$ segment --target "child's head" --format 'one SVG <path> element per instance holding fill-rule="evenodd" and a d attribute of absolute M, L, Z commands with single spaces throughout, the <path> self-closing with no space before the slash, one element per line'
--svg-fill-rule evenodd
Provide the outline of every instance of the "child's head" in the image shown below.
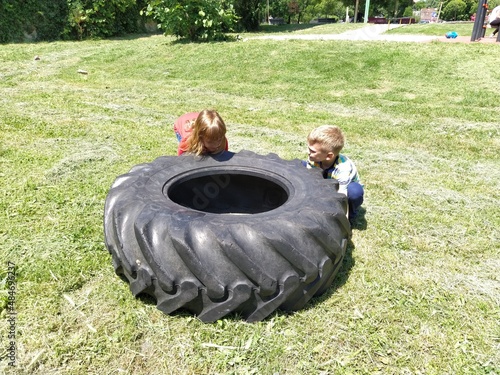
<path fill-rule="evenodd" d="M 188 145 L 188 151 L 196 154 L 196 155 L 217 153 L 225 149 L 226 144 L 226 140 L 225 136 L 226 132 L 226 127 L 224 122 L 218 113 L 214 110 L 208 110 L 206 109 L 199 113 L 199 114 L 193 125 L 193 131 L 190 137 Z"/>
<path fill-rule="evenodd" d="M 330 125 L 323 125 L 312 130 L 307 137 L 309 158 L 311 161 L 318 162 L 334 162 L 344 145 L 345 140 L 344 136 L 339 127 Z"/>

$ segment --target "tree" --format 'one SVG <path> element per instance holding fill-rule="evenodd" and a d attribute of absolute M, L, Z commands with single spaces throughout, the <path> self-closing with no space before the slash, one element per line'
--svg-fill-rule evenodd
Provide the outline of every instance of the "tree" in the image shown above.
<path fill-rule="evenodd" d="M 297 16 L 297 22 L 309 22 L 311 19 L 321 17 L 328 17 L 338 19 L 344 19 L 346 7 L 341 0 L 270 0 L 270 14 L 274 17 L 280 17 L 288 20 L 288 23 L 290 23 L 292 16 Z"/>
<path fill-rule="evenodd" d="M 445 20 L 459 20 L 463 19 L 466 14 L 467 8 L 467 4 L 462 0 L 450 0 L 445 6 L 442 11 L 441 17 Z"/>
<path fill-rule="evenodd" d="M 288 6 L 289 0 L 269 0 L 269 15 L 275 18 L 280 17 L 285 19 L 288 15 Z"/>
<path fill-rule="evenodd" d="M 262 9 L 266 6 L 265 0 L 234 0 L 234 8 L 236 13 L 239 18 L 239 24 L 241 29 L 248 31 L 254 31 L 258 30 L 260 23 L 261 18 L 260 14 Z"/>
<path fill-rule="evenodd" d="M 344 15 L 345 17 L 345 8 L 341 2 L 340 1 L 332 0 L 324 0 L 320 2 L 321 15 L 322 14 L 328 17 L 329 17 L 333 16 L 337 18 L 343 18 Z"/>
<path fill-rule="evenodd" d="M 397 17 L 402 17 L 408 7 L 413 7 L 413 0 L 376 0 L 374 3 L 372 0 L 370 7 L 370 14 L 377 15 L 377 16 L 382 15 L 388 18 Z M 361 2 L 362 8 L 364 5 L 364 1 Z"/>

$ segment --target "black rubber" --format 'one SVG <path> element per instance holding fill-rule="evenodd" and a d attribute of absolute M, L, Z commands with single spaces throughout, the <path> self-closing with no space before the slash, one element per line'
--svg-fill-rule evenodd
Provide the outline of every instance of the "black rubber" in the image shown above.
<path fill-rule="evenodd" d="M 325 180 L 317 170 L 307 170 L 299 160 L 286 161 L 273 154 L 263 156 L 245 150 L 238 153 L 224 152 L 216 156 L 200 157 L 189 155 L 160 157 L 150 163 L 134 166 L 130 172 L 118 177 L 110 189 L 105 203 L 104 224 L 106 246 L 111 254 L 116 273 L 127 278 L 134 296 L 145 293 L 154 297 L 160 310 L 168 314 L 180 309 L 189 311 L 205 322 L 212 322 L 230 313 L 238 313 L 249 322 L 260 321 L 278 308 L 287 311 L 301 309 L 312 297 L 322 294 L 331 284 L 342 263 L 351 230 L 346 216 L 347 204 L 345 196 L 337 192 L 338 184 L 335 180 Z"/>

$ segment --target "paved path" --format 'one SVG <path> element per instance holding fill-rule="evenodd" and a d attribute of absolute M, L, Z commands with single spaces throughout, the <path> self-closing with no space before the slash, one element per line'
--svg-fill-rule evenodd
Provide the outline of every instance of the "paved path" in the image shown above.
<path fill-rule="evenodd" d="M 366 40 L 375 41 L 415 42 L 427 42 L 442 39 L 436 36 L 416 35 L 384 35 L 383 33 L 391 29 L 402 26 L 398 24 L 384 24 L 378 25 L 370 24 L 370 25 L 356 30 L 352 30 L 339 34 L 302 34 L 280 35 L 268 35 L 249 38 L 250 39 L 262 39 L 285 40 L 289 39 L 310 40 L 357 40 L 362 41 Z"/>

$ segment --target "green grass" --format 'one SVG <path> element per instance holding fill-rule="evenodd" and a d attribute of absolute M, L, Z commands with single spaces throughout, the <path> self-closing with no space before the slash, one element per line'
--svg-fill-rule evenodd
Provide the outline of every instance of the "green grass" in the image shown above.
<path fill-rule="evenodd" d="M 343 23 L 333 23 L 329 24 L 294 24 L 272 25 L 261 25 L 259 33 L 270 34 L 284 34 L 288 33 L 299 34 L 337 34 L 345 32 L 351 30 L 355 30 L 367 26 L 362 23 L 351 23 L 347 24 Z"/>
<path fill-rule="evenodd" d="M 0 248 L 2 291 L 0 295 L 0 372 L 28 374 L 499 374 L 500 370 L 499 187 L 500 175 L 497 76 L 497 45 L 490 44 L 248 40 L 244 42 L 204 44 L 179 44 L 161 36 L 135 37 L 115 40 L 8 45 L 0 45 Z M 164 315 L 149 301 L 134 298 L 123 281 L 115 275 L 104 244 L 102 223 L 104 200 L 114 179 L 136 165 L 177 151 L 171 123 L 183 112 L 216 107 L 227 124 L 230 150 L 248 149 L 264 154 L 273 152 L 285 158 L 305 158 L 307 132 L 322 124 L 339 124 L 348 138 L 344 152 L 355 160 L 366 188 L 365 217 L 354 230 L 348 256 L 331 290 L 295 314 L 274 313 L 261 323 L 248 324 L 231 317 L 206 325 L 188 314 Z M 16 325 L 18 366 L 11 372 L 7 365 L 7 261 L 17 264 Z"/>
<path fill-rule="evenodd" d="M 339 34 L 348 31 L 370 26 L 372 24 L 356 23 L 333 23 L 331 24 L 294 24 L 272 25 L 262 25 L 259 34 L 275 34 L 279 35 L 288 34 Z M 443 36 L 450 31 L 456 31 L 459 36 L 471 36 L 474 24 L 473 22 L 443 22 L 445 23 L 410 24 L 389 30 L 385 33 L 390 34 L 405 34 L 418 35 Z"/>
<path fill-rule="evenodd" d="M 446 22 L 444 23 L 413 24 L 412 24 L 397 28 L 388 31 L 389 34 L 401 34 L 424 35 L 435 35 L 444 36 L 447 32 L 454 31 L 460 36 L 471 36 L 474 24 L 473 22 Z"/>

